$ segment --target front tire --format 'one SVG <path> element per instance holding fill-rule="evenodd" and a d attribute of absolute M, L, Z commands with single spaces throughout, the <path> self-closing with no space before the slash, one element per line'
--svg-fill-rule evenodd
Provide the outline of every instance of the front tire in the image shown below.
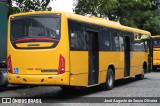
<path fill-rule="evenodd" d="M 102 84 L 102 88 L 107 90 L 111 90 L 113 88 L 114 84 L 114 73 L 112 69 L 110 67 L 107 72 L 106 81 L 106 83 Z"/>

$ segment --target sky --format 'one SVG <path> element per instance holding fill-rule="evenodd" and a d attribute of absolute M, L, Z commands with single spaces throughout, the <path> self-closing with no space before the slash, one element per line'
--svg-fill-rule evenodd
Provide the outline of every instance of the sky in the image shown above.
<path fill-rule="evenodd" d="M 74 5 L 73 7 L 74 0 L 55 0 L 57 1 L 53 1 L 48 5 L 52 7 L 52 11 L 56 10 L 54 11 L 60 11 L 73 12 Z"/>

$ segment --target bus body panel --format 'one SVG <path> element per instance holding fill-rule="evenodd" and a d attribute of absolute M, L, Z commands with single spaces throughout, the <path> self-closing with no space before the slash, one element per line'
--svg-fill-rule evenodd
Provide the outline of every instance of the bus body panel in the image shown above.
<path fill-rule="evenodd" d="M 18 74 L 23 75 L 30 75 L 34 74 L 32 75 L 38 74 L 36 75 L 47 74 L 57 74 L 58 67 L 59 63 L 59 59 L 61 52 L 56 52 L 53 50 L 37 50 L 32 51 L 26 50 L 28 51 L 23 50 L 19 50 L 14 51 L 18 53 L 16 53 L 11 55 L 12 64 L 13 68 L 13 72 L 16 67 L 18 70 Z M 46 70 L 53 70 L 53 72 L 50 72 Z M 59 48 L 58 50 L 60 51 Z M 48 56 L 50 55 L 51 57 Z M 56 48 L 55 50 L 57 50 Z M 39 53 L 40 52 L 42 53 Z"/>
<path fill-rule="evenodd" d="M 62 29 L 67 29 L 67 24 L 61 24 L 61 36 L 60 40 L 58 44 L 55 48 L 45 49 L 30 49 L 32 50 L 26 49 L 15 49 L 10 42 L 10 38 L 9 33 L 10 35 L 10 29 L 9 31 L 8 38 L 9 36 L 8 43 L 8 56 L 11 56 L 12 68 L 13 72 L 18 69 L 18 73 L 17 74 L 13 74 L 9 73 L 8 77 L 9 81 L 9 83 L 14 84 L 37 84 L 44 85 L 42 84 L 52 85 L 56 84 L 69 85 L 69 74 L 70 76 L 69 67 L 69 49 L 68 34 L 68 30 L 64 30 Z M 60 54 L 61 55 L 64 57 L 65 61 L 65 73 L 61 74 L 58 74 L 58 70 L 60 58 Z M 67 19 L 65 14 L 61 14 L 61 23 L 67 23 Z M 14 79 L 15 76 L 19 76 L 21 78 L 21 77 L 25 79 L 30 82 L 26 82 L 22 81 L 22 79 Z M 37 43 L 43 46 L 50 45 L 48 42 L 44 43 L 40 42 L 36 42 L 37 45 Z M 24 43 L 17 45 L 20 47 L 22 46 L 24 47 L 29 44 L 28 43 L 24 44 Z M 47 80 L 47 77 L 52 77 L 53 74 L 53 83 L 51 80 Z M 39 81 L 43 79 L 42 75 L 44 78 L 45 83 L 41 83 L 43 82 Z M 35 43 L 35 42 L 31 42 L 32 44 Z M 10 26 L 10 21 L 9 23 L 9 28 Z M 65 82 L 64 80 L 65 77 Z"/>
<path fill-rule="evenodd" d="M 99 61 L 100 63 L 98 64 L 101 64 L 99 68 L 100 72 L 99 77 L 99 83 L 104 83 L 106 80 L 106 73 L 110 65 L 114 65 L 115 69 L 115 80 L 118 79 L 120 79 L 124 77 L 124 53 L 122 52 L 100 52 L 99 55 Z"/>
<path fill-rule="evenodd" d="M 160 67 L 160 36 L 158 35 L 154 35 L 156 36 L 152 36 L 152 42 L 153 46 L 152 44 L 153 50 L 153 68 L 156 69 L 159 67 Z M 155 71 L 155 70 L 154 69 L 154 71 Z"/>
<path fill-rule="evenodd" d="M 158 66 L 160 66 L 160 52 L 158 51 L 154 51 L 153 54 L 153 65 Z"/>
<path fill-rule="evenodd" d="M 73 86 L 82 86 L 87 87 L 88 85 L 88 73 L 84 74 L 79 74 L 75 75 L 77 74 L 73 75 L 70 75 L 70 85 Z"/>
<path fill-rule="evenodd" d="M 100 27 L 112 28 L 115 30 L 123 30 L 120 32 L 129 32 L 133 33 L 142 31 L 142 33 L 148 34 L 148 32 L 127 27 L 123 26 L 119 24 L 114 24 L 113 22 L 105 24 L 106 21 L 98 20 L 96 21 L 92 18 L 88 18 L 76 15 L 70 15 L 61 13 L 61 37 L 58 44 L 55 48 L 39 49 L 34 49 L 37 45 L 43 47 L 49 47 L 53 42 L 36 42 L 22 43 L 16 44 L 17 47 L 21 47 L 24 49 L 18 49 L 14 48 L 10 40 L 10 29 L 7 31 L 9 32 L 8 37 L 8 57 L 11 57 L 12 66 L 12 70 L 16 72 L 18 68 L 18 73 L 14 74 L 8 73 L 9 84 L 25 84 L 48 85 L 60 85 L 83 86 L 87 87 L 93 85 L 89 85 L 89 77 L 90 67 L 91 61 L 96 63 L 98 68 L 97 72 L 98 76 L 96 76 L 98 83 L 96 81 L 95 85 L 101 84 L 106 82 L 107 71 L 110 66 L 114 66 L 115 76 L 115 80 L 125 78 L 124 72 L 125 68 L 125 55 L 123 50 L 118 51 L 110 49 L 110 51 L 100 51 L 98 45 L 97 47 L 99 41 L 97 40 L 100 33 L 99 31 Z M 96 40 L 94 43 L 89 37 L 87 44 L 91 46 L 95 46 L 91 43 L 97 44 L 95 49 L 98 50 L 97 54 L 92 57 L 97 56 L 95 60 L 94 59 L 90 60 L 90 52 L 91 54 L 90 49 L 82 50 L 71 50 L 70 45 L 70 38 L 69 31 L 68 19 L 72 19 L 76 21 L 80 22 L 81 25 L 85 25 L 82 28 L 86 30 L 83 34 L 89 36 Z M 130 68 L 128 77 L 140 74 L 142 73 L 143 63 L 148 59 L 146 54 L 144 51 L 142 52 L 131 51 L 130 58 L 127 58 L 131 61 L 129 69 Z M 65 61 L 65 72 L 61 74 L 58 74 L 58 69 L 60 65 L 60 57 L 63 56 Z M 96 26 L 96 31 L 93 27 L 90 31 L 88 26 L 92 26 L 92 24 Z M 31 50 L 25 49 L 29 45 L 34 45 Z M 22 13 L 21 15 L 30 15 L 35 13 Z M 45 14 L 45 12 L 34 12 L 37 14 Z M 9 22 L 9 28 L 10 26 L 10 20 Z M 19 15 L 14 15 L 15 17 Z M 80 29 L 79 27 L 76 29 Z M 88 35 L 86 33 L 90 33 Z M 97 63 L 97 59 L 99 59 Z M 51 14 L 53 13 L 48 13 Z M 91 67 L 94 68 L 96 67 Z"/>
<path fill-rule="evenodd" d="M 88 52 L 85 51 L 81 52 L 83 51 L 79 52 L 81 51 L 70 51 L 70 70 L 71 74 L 70 79 L 70 85 L 79 86 L 88 86 Z"/>
<path fill-rule="evenodd" d="M 68 85 L 69 83 L 69 79 L 68 81 L 69 77 L 70 72 L 69 74 L 69 72 L 65 72 L 64 74 L 56 75 L 22 75 L 10 74 L 9 72 L 8 76 L 9 74 L 9 82 L 12 84 L 26 84 L 31 85 L 29 84 L 34 85 L 32 84 L 41 85 Z"/>
<path fill-rule="evenodd" d="M 136 75 L 141 74 L 143 66 L 143 64 L 146 60 L 147 63 L 147 59 L 146 56 L 147 58 L 146 53 L 142 52 L 132 52 L 132 56 L 131 63 L 132 64 L 131 67 L 133 68 L 130 74 L 130 76 L 132 76 Z"/>

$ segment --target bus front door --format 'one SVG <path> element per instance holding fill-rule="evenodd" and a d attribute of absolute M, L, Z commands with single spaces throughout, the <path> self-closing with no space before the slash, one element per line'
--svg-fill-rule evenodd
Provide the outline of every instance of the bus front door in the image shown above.
<path fill-rule="evenodd" d="M 91 31 L 87 31 L 89 39 L 89 57 L 88 55 L 89 61 L 89 67 L 88 80 L 88 84 L 89 86 L 93 85 L 98 84 L 98 75 L 99 71 L 98 73 L 99 67 L 99 63 L 98 59 L 99 61 L 98 57 L 99 59 L 98 46 L 98 32 Z"/>
<path fill-rule="evenodd" d="M 124 77 L 130 76 L 130 40 L 129 36 L 125 36 L 124 39 L 124 59 L 125 57 L 124 61 L 125 59 L 124 63 L 125 61 L 124 67 L 125 65 L 124 72 Z"/>

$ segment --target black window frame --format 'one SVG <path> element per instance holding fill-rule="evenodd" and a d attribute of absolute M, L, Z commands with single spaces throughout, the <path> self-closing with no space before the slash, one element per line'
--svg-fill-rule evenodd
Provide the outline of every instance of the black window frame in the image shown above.
<path fill-rule="evenodd" d="M 111 29 L 106 27 L 101 27 L 100 29 L 99 42 L 99 51 L 111 51 L 112 49 L 111 35 Z M 108 45 L 108 49 L 105 44 L 105 40 L 107 40 L 108 38 L 109 47 Z M 106 32 L 106 33 L 105 34 L 105 32 Z M 107 35 L 107 33 L 108 33 L 108 34 Z M 105 36 L 105 37 L 104 38 L 104 36 Z"/>
<path fill-rule="evenodd" d="M 75 21 L 75 20 L 68 19 L 68 31 L 69 31 L 68 36 L 69 36 L 69 47 L 71 51 L 88 51 L 88 41 L 87 41 L 87 36 L 85 31 L 85 24 L 83 22 Z M 72 44 L 71 44 L 72 42 L 71 42 L 71 35 L 70 35 L 72 33 L 72 29 L 74 29 L 75 26 L 74 25 L 78 26 L 78 25 L 81 25 L 82 28 L 82 34 L 83 34 L 85 41 L 84 41 L 86 46 L 85 48 L 74 48 L 74 47 L 71 47 Z M 73 24 L 75 24 L 73 25 Z"/>
<path fill-rule="evenodd" d="M 49 14 L 50 13 L 46 13 L 44 14 L 34 14 L 24 15 L 12 17 L 10 19 L 10 41 L 12 45 L 15 49 L 26 49 L 24 50 L 28 49 L 26 50 L 39 49 L 51 49 L 57 47 L 58 43 L 59 45 L 59 41 L 61 38 L 61 31 L 62 17 L 61 19 L 62 15 L 61 14 L 57 14 L 59 15 L 53 13 Z M 37 17 L 42 16 L 47 16 L 45 15 L 52 17 L 60 18 L 59 19 L 59 24 L 60 22 L 59 27 L 59 37 L 58 38 L 54 40 L 54 38 L 53 38 L 54 42 L 53 45 L 52 45 L 49 47 L 26 47 L 28 48 L 24 47 L 20 47 L 16 46 L 16 43 L 12 42 L 11 37 L 12 24 L 11 26 L 12 23 L 11 22 L 12 20 L 21 19 L 24 17 L 34 17 L 39 16 Z M 39 41 L 31 40 L 30 41 L 20 42 L 17 43 L 22 43 L 37 42 L 53 42 L 53 41 L 43 40 Z M 50 38 L 49 36 L 48 38 Z"/>

